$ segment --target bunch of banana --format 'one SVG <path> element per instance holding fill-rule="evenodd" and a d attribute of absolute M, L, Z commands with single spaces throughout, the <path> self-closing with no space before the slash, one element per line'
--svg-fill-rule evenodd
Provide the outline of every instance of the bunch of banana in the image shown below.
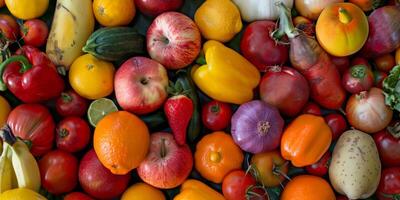
<path fill-rule="evenodd" d="M 39 167 L 34 157 L 30 152 L 27 146 L 24 142 L 20 140 L 15 138 L 10 131 L 9 127 L 3 128 L 0 134 L 3 139 L 3 151 L 0 157 L 0 194 L 8 190 L 15 188 L 25 188 L 30 189 L 34 191 L 39 191 L 41 184 Z"/>

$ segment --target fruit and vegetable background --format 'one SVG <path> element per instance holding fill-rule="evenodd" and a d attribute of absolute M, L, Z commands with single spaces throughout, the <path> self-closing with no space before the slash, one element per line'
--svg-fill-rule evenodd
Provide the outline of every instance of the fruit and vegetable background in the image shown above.
<path fill-rule="evenodd" d="M 165 199 L 186 200 L 268 200 L 400 199 L 400 2 L 391 0 L 130 0 L 0 0 L 0 134 L 0 200 L 60 199 L 73 200 L 107 199 L 140 200 L 161 200 Z"/>

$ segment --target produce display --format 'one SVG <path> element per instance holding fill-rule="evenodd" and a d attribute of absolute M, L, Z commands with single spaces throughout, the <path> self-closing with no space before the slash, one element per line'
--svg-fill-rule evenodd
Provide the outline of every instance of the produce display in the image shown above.
<path fill-rule="evenodd" d="M 0 0 L 0 200 L 244 200 L 400 200 L 400 0 L 33 0 Z"/>

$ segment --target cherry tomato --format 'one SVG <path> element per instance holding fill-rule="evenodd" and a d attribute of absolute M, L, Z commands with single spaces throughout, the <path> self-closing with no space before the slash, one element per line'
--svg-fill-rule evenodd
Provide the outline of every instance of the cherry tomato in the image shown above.
<path fill-rule="evenodd" d="M 80 96 L 74 91 L 73 90 L 69 90 L 69 91 L 62 93 L 60 97 L 57 99 L 56 104 L 56 109 L 58 113 L 59 114 L 64 117 L 69 116 L 81 116 L 85 115 L 89 104 L 88 100 Z"/>
<path fill-rule="evenodd" d="M 328 125 L 330 128 L 332 132 L 332 140 L 334 140 L 338 139 L 343 132 L 347 130 L 348 127 L 347 124 L 345 117 L 344 118 L 341 114 L 337 114 L 333 113 L 335 114 L 329 114 L 324 117 L 325 121 Z"/>
<path fill-rule="evenodd" d="M 303 109 L 302 113 L 305 114 L 311 114 L 315 115 L 320 116 L 322 115 L 320 106 L 315 103 L 311 102 L 308 102 Z"/>
<path fill-rule="evenodd" d="M 59 150 L 55 150 L 48 153 L 38 161 L 41 177 L 41 182 L 43 187 L 49 192 L 53 194 L 60 194 L 72 191 L 77 185 L 78 181 L 78 160 L 71 154 L 65 151 Z"/>
<path fill-rule="evenodd" d="M 7 40 L 14 41 L 19 37 L 19 32 L 20 32 L 18 23 L 17 23 L 15 19 L 9 15 L 1 14 L 0 15 L 0 31 L 2 34 Z"/>
<path fill-rule="evenodd" d="M 307 166 L 306 167 L 307 172 L 313 175 L 320 176 L 322 177 L 328 173 L 328 169 L 331 158 L 331 153 L 328 151 L 327 151 L 318 162 L 311 165 Z"/>
<path fill-rule="evenodd" d="M 375 87 L 377 87 L 382 89 L 383 85 L 381 84 L 383 84 L 383 80 L 387 77 L 387 73 L 380 71 L 376 70 L 372 73 L 374 73 L 374 83 Z"/>
<path fill-rule="evenodd" d="M 382 162 L 384 166 L 388 166 L 393 167 L 395 166 L 400 167 L 400 138 L 397 138 L 393 136 L 391 132 L 394 134 L 398 135 L 400 132 L 399 127 L 398 129 L 399 124 L 394 125 L 396 126 L 390 126 L 387 128 L 373 135 L 376 144 L 380 155 L 381 162 Z"/>
<path fill-rule="evenodd" d="M 396 62 L 394 56 L 390 54 L 385 54 L 383 55 L 378 57 L 374 59 L 374 61 L 378 70 L 385 72 L 389 72 L 396 64 Z"/>
<path fill-rule="evenodd" d="M 232 110 L 229 104 L 213 100 L 213 101 L 210 102 L 203 105 L 202 110 L 202 121 L 205 126 L 206 127 L 211 130 L 214 131 L 222 130 L 226 128 L 229 124 L 232 116 Z"/>
<path fill-rule="evenodd" d="M 21 34 L 24 41 L 26 45 L 30 45 L 32 46 L 39 47 L 43 46 L 46 42 L 47 37 L 49 32 L 47 24 L 43 21 L 39 19 L 33 19 L 25 21 L 21 29 Z"/>
<path fill-rule="evenodd" d="M 253 164 L 256 168 L 258 172 L 259 178 L 258 176 L 257 180 L 260 180 L 263 185 L 269 187 L 278 186 L 282 182 L 283 182 L 288 171 L 288 165 L 287 161 L 283 159 L 280 153 L 280 152 L 275 150 L 275 151 L 266 152 L 253 155 L 251 159 L 251 164 Z"/>
<path fill-rule="evenodd" d="M 256 186 L 257 182 L 256 181 L 250 174 L 246 174 L 243 170 L 236 170 L 231 172 L 227 175 L 225 177 L 222 184 L 222 190 L 224 197 L 228 200 L 247 200 L 246 196 L 251 197 L 248 199 L 253 199 L 251 194 L 247 192 L 250 187 L 255 186 Z M 253 191 L 258 193 L 261 197 L 263 193 L 259 191 Z M 255 195 L 252 196 L 255 197 Z"/>
<path fill-rule="evenodd" d="M 94 199 L 89 196 L 83 193 L 79 192 L 72 192 L 65 196 L 63 200 L 92 200 Z"/>
<path fill-rule="evenodd" d="M 73 153 L 81 150 L 85 148 L 88 144 L 90 140 L 90 134 L 91 132 L 88 123 L 84 120 L 78 117 L 67 117 L 60 122 L 57 126 L 56 131 L 57 132 L 56 139 L 57 148 Z"/>
<path fill-rule="evenodd" d="M 379 185 L 377 191 L 377 195 L 379 200 L 392 200 L 399 199 L 400 197 L 400 168 L 398 167 L 392 167 L 394 168 L 389 168 L 383 169 Z"/>

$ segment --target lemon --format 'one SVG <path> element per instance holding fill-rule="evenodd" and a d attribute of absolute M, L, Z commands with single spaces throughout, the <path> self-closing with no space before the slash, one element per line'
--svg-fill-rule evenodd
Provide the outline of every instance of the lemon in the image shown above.
<path fill-rule="evenodd" d="M 196 12 L 194 17 L 195 21 L 199 28 L 203 36 L 207 39 L 212 40 L 216 40 L 222 42 L 226 42 L 230 40 L 241 30 L 243 26 L 239 10 L 234 3 L 229 0 L 207 0 L 202 4 Z"/>

